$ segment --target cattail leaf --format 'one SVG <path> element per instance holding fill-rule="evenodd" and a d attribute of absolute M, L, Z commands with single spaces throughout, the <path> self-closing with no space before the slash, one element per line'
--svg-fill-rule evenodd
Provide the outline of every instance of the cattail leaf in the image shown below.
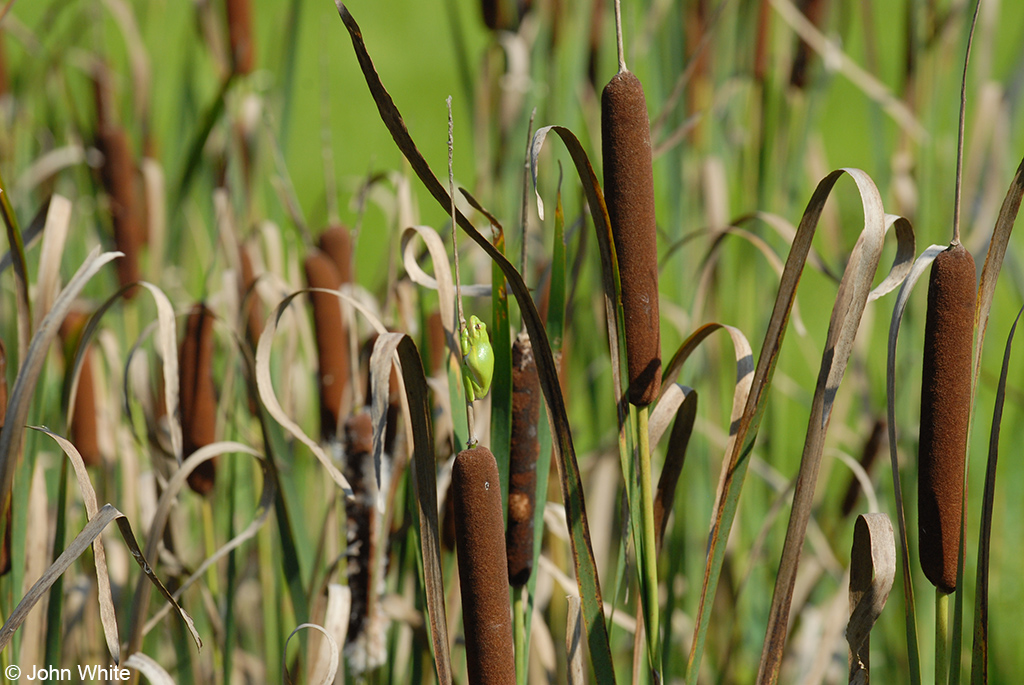
<path fill-rule="evenodd" d="M 140 166 L 143 182 L 146 211 L 145 235 L 148 246 L 148 269 L 151 279 L 156 282 L 163 282 L 161 277 L 167 238 L 166 182 L 162 165 L 155 159 L 147 157 L 142 159 Z"/>
<path fill-rule="evenodd" d="M 439 682 L 448 685 L 452 682 L 451 665 L 445 609 L 438 516 L 437 488 L 429 393 L 419 354 L 411 338 L 404 334 L 384 332 L 380 334 L 374 346 L 373 355 L 389 362 L 397 352 L 411 419 L 415 466 L 416 492 L 425 592 L 435 664 Z M 381 378 L 373 380 L 375 387 L 388 388 L 388 378 L 381 369 Z M 375 421 L 375 450 L 377 442 L 377 422 Z"/>
<path fill-rule="evenodd" d="M 321 685 L 328 685 L 334 682 L 340 662 L 340 648 L 331 633 L 321 626 L 313 623 L 304 623 L 297 626 L 288 636 L 285 641 L 285 652 L 291 639 L 302 630 L 307 629 L 317 630 L 323 637 L 329 646 L 330 660 L 326 671 L 322 680 L 316 681 Z M 283 661 L 282 666 L 282 682 L 291 682 L 286 669 L 287 661 Z"/>
<path fill-rule="evenodd" d="M 255 361 L 256 382 L 260 398 L 268 412 L 278 423 L 308 448 L 326 470 L 332 479 L 344 492 L 346 497 L 352 497 L 352 491 L 346 478 L 337 468 L 318 442 L 309 437 L 294 420 L 287 415 L 274 392 L 270 368 L 270 357 L 273 339 L 283 313 L 295 298 L 307 292 L 316 291 L 339 296 L 358 306 L 355 301 L 335 291 L 316 289 L 304 289 L 291 294 L 282 300 L 268 319 L 262 332 L 257 347 Z"/>
<path fill-rule="evenodd" d="M 189 614 L 174 601 L 169 592 L 153 571 L 138 544 L 127 518 L 111 504 L 106 504 L 96 514 L 26 594 L 0 630 L 0 651 L 6 646 L 17 629 L 23 623 L 29 612 L 38 602 L 61 574 L 65 572 L 71 565 L 100 535 L 109 523 L 116 522 L 123 539 L 143 572 L 158 589 L 164 597 L 179 613 L 196 645 L 201 649 L 203 643 L 196 630 Z"/>
<path fill-rule="evenodd" d="M 9 194 L 3 191 L 3 181 L 0 177 L 0 212 L 5 224 L 10 253 L 14 267 L 18 332 L 18 359 L 24 358 L 32 335 L 31 324 L 31 304 L 28 291 L 28 276 L 24 241 L 17 220 L 9 201 Z"/>
<path fill-rule="evenodd" d="M 975 319 L 976 326 L 975 355 L 975 364 L 973 383 L 975 387 L 980 376 L 983 346 L 996 285 L 1010 237 L 1024 196 L 1024 160 L 1023 158 L 1012 180 L 999 212 L 986 255 L 980 278 Z"/>
<path fill-rule="evenodd" d="M 347 634 L 351 604 L 351 589 L 336 583 L 330 583 L 327 587 L 327 601 L 323 619 L 323 626 L 326 632 L 332 635 L 335 645 L 341 645 L 345 644 Z M 336 655 L 329 641 L 320 641 L 311 661 L 310 676 L 310 682 L 332 682 L 327 679 Z M 338 668 L 336 663 L 333 668 Z"/>
<path fill-rule="evenodd" d="M 120 256 L 118 252 L 100 253 L 98 248 L 92 251 L 55 300 L 52 309 L 43 319 L 33 336 L 9 395 L 8 405 L 3 424 L 5 428 L 0 434 L 0 511 L 5 510 L 9 498 L 31 401 L 47 352 L 60 324 L 66 316 L 74 301 L 86 284 L 104 265 Z"/>
<path fill-rule="evenodd" d="M 100 607 L 100 616 L 108 651 L 115 663 L 120 663 L 120 644 L 104 546 L 101 537 L 96 537 L 93 543 L 94 557 L 97 580 L 97 591 Z M 81 455 L 76 447 L 68 440 L 41 426 L 32 426 L 31 428 L 47 435 L 58 444 L 71 461 L 89 520 L 95 517 L 99 509 L 95 491 Z"/>
<path fill-rule="evenodd" d="M 554 443 L 556 454 L 562 465 L 560 470 L 563 498 L 570 512 L 572 547 L 577 580 L 583 605 L 591 657 L 598 682 L 609 683 L 615 680 L 606 626 L 603 618 L 604 610 L 587 522 L 580 474 L 551 349 L 543 330 L 543 326 L 526 285 L 512 264 L 500 254 L 460 211 L 455 210 L 455 218 L 459 226 L 499 265 L 518 304 L 526 327 L 534 344 L 541 384 L 549 408 L 556 439 Z M 349 33 L 363 74 L 382 119 L 398 146 L 425 187 L 446 211 L 451 212 L 451 199 L 415 145 L 396 106 L 384 87 L 366 50 L 359 27 L 343 3 L 336 0 L 339 14 Z"/>
<path fill-rule="evenodd" d="M 9 243 L 15 246 L 0 257 L 0 274 L 13 264 L 24 263 L 24 251 L 32 247 L 43 234 L 49 210 L 50 197 L 40 207 L 27 229 L 19 235 L 23 242 L 17 244 Z M 0 189 L 0 197 L 3 197 L 3 193 Z"/>
<path fill-rule="evenodd" d="M 568 595 L 567 600 L 568 605 L 566 621 L 566 628 L 567 680 L 570 685 L 582 685 L 586 682 L 584 669 L 583 648 L 583 635 L 582 616 L 580 606 L 580 598 L 575 595 Z"/>
<path fill-rule="evenodd" d="M 869 639 L 871 628 L 879 617 L 891 591 L 896 571 L 896 551 L 892 524 L 888 516 L 882 512 L 858 516 L 854 530 L 854 539 L 851 553 L 849 594 L 851 614 L 846 632 L 846 636 L 850 651 L 849 683 L 866 684 L 869 678 Z"/>
<path fill-rule="evenodd" d="M 260 497 L 255 509 L 255 517 L 245 529 L 233 537 L 202 562 L 187 578 L 181 581 L 172 596 L 177 601 L 187 589 L 204 575 L 207 569 L 245 542 L 253 538 L 268 519 L 277 493 L 277 485 L 264 456 L 252 448 L 237 442 L 223 441 L 205 445 L 191 454 L 168 481 L 157 504 L 147 539 L 147 557 L 156 558 L 158 550 L 157 543 L 162 539 L 172 509 L 178 504 L 179 494 L 186 484 L 190 475 L 200 466 L 220 455 L 233 452 L 247 454 L 256 458 L 261 468 L 263 485 Z M 150 632 L 170 609 L 170 605 L 165 605 L 148 620 L 140 632 L 143 637 Z M 144 605 L 139 616 L 144 616 L 146 612 Z"/>
<path fill-rule="evenodd" d="M 135 652 L 124 663 L 125 668 L 135 670 L 143 674 L 151 685 L 175 685 L 174 679 L 152 658 L 140 652 Z"/>
<path fill-rule="evenodd" d="M 657 550 L 661 550 L 668 519 L 668 514 L 674 501 L 676 487 L 684 465 L 687 447 L 692 434 L 696 416 L 698 396 L 695 390 L 674 383 L 662 396 L 658 403 L 659 407 L 668 399 L 672 405 L 678 402 L 676 410 L 673 414 L 675 421 L 665 453 L 665 459 L 657 487 L 654 505 L 654 520 Z M 651 445 L 655 444 L 653 434 L 650 439 Z"/>
<path fill-rule="evenodd" d="M 916 611 L 913 589 L 909 546 L 907 538 L 906 521 L 899 470 L 895 418 L 895 395 L 896 349 L 900 327 L 907 302 L 916 283 L 938 255 L 948 247 L 943 245 L 930 245 L 915 261 L 897 295 L 889 328 L 887 347 L 887 423 L 891 470 L 893 478 L 897 521 L 900 543 L 907 643 L 911 683 L 921 683 L 920 655 L 917 638 Z"/>
<path fill-rule="evenodd" d="M 429 290 L 438 291 L 442 302 L 447 302 L 443 295 L 450 291 L 453 304 L 455 290 L 451 277 L 450 264 L 447 269 L 447 279 L 441 274 L 436 278 L 428 274 L 419 266 L 411 237 L 419 234 L 426 244 L 436 269 L 442 264 L 449 264 L 444 245 L 435 229 L 428 226 L 413 226 L 404 230 L 402 238 L 402 246 L 403 262 L 406 272 L 414 283 Z M 462 284 L 458 292 L 462 297 L 484 297 L 492 295 L 491 284 Z M 451 319 L 454 321 L 454 312 Z"/>
<path fill-rule="evenodd" d="M 63 196 L 54 195 L 50 201 L 43 233 L 43 238 L 36 284 L 34 326 L 38 327 L 39 323 L 51 307 L 60 285 L 60 268 L 71 217 L 71 202 Z"/>
<path fill-rule="evenodd" d="M 971 685 L 980 685 L 988 682 L 988 646 L 989 580 L 992 523 L 995 494 L 995 483 L 999 449 L 999 438 L 1005 400 L 1010 356 L 1014 335 L 1024 309 L 1018 312 L 1007 338 L 1000 375 L 996 391 L 982 504 L 975 597 L 974 637 Z"/>
<path fill-rule="evenodd" d="M 164 398 L 171 447 L 174 457 L 180 461 L 183 448 L 182 431 L 178 409 L 179 403 L 179 384 L 178 351 L 175 315 L 173 307 L 168 297 L 160 288 L 146 281 L 142 281 L 138 283 L 151 293 L 157 307 L 157 332 L 155 342 L 157 350 L 161 357 L 162 363 Z M 119 292 L 127 297 L 130 290 L 126 288 Z M 98 317 L 94 317 L 89 325 L 93 326 Z M 79 351 L 85 351 L 80 345 Z"/>
<path fill-rule="evenodd" d="M 833 403 L 848 362 L 881 255 L 886 229 L 886 218 L 878 190 L 868 175 L 857 169 L 844 169 L 830 173 L 819 185 L 801 223 L 801 228 L 813 229 L 833 185 L 843 173 L 849 174 L 857 185 L 863 206 L 864 226 L 849 258 L 833 308 L 818 378 L 815 389 L 787 533 L 776 581 L 759 671 L 759 682 L 775 683 L 778 677 L 788 631 L 788 622 L 798 564 L 812 507 L 818 472 Z M 798 276 L 806 258 L 806 251 L 797 251 L 798 239 L 787 263 L 787 272 Z"/>

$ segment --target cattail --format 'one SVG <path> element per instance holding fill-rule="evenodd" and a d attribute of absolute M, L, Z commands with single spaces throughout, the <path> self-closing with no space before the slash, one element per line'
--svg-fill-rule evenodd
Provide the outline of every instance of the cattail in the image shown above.
<path fill-rule="evenodd" d="M 186 331 L 179 353 L 179 369 L 180 409 L 183 439 L 183 458 L 187 458 L 198 449 L 215 441 L 216 417 L 217 410 L 216 387 L 213 375 L 213 313 L 201 302 L 192 308 L 187 320 Z M 213 489 L 215 480 L 215 460 L 208 460 L 195 469 L 188 477 L 188 484 L 198 494 L 205 495 Z"/>
<path fill-rule="evenodd" d="M 334 437 L 342 413 L 343 395 L 350 376 L 347 336 L 343 326 L 338 298 L 331 294 L 315 292 L 310 294 L 312 302 L 319 367 L 318 367 L 321 407 L 321 433 L 325 439 Z M 308 287 L 336 290 L 341 286 L 340 276 L 332 260 L 320 250 L 313 250 L 306 259 L 304 265 Z"/>
<path fill-rule="evenodd" d="M 472 684 L 484 683 L 502 685 L 515 683 L 515 673 L 507 562 L 504 543 L 503 517 L 499 477 L 494 456 L 487 448 L 477 446 L 460 452 L 454 462 L 451 487 L 454 495 L 454 516 L 466 646 L 468 682 Z"/>
<path fill-rule="evenodd" d="M 519 334 L 512 348 L 512 402 L 508 512 L 508 524 L 506 534 L 506 545 L 509 583 L 515 588 L 527 583 L 532 571 L 534 544 L 534 522 L 537 482 L 536 466 L 540 451 L 538 427 L 542 397 L 536 365 L 529 336 L 524 332 Z"/>
<path fill-rule="evenodd" d="M 920 556 L 925 575 L 941 592 L 949 593 L 955 591 L 960 540 L 964 473 L 971 404 L 971 372 L 973 329 L 976 295 L 976 272 L 973 257 L 961 244 L 955 243 L 935 259 L 930 274 L 924 348 L 918 475 Z"/>
<path fill-rule="evenodd" d="M 97 146 L 104 156 L 101 172 L 104 186 L 109 198 L 115 245 L 117 249 L 124 253 L 124 257 L 116 261 L 119 281 L 122 286 L 140 280 L 139 254 L 142 242 L 142 232 L 135 190 L 135 167 L 128 137 L 123 128 L 115 127 L 97 131 Z M 134 288 L 128 292 L 127 297 L 134 297 L 138 288 Z"/>
<path fill-rule="evenodd" d="M 259 297 L 255 291 L 256 276 L 248 250 L 245 245 L 239 245 L 239 252 L 241 275 L 241 279 L 239 283 L 241 301 L 245 302 L 244 313 L 246 324 L 246 336 L 251 346 L 255 349 L 262 331 L 264 321 L 260 307 Z"/>
<path fill-rule="evenodd" d="M 353 489 L 354 497 L 346 502 L 347 540 L 347 576 L 352 599 L 345 649 L 345 660 L 354 673 L 359 674 L 380 666 L 386 659 L 386 621 L 378 598 L 384 589 L 384 567 L 374 570 L 374 559 L 380 559 L 380 564 L 384 563 L 387 555 L 377 553 L 380 521 L 376 510 L 377 488 L 373 456 L 373 426 L 369 412 L 362 412 L 348 417 L 344 426 L 345 462 L 345 475 Z"/>
<path fill-rule="evenodd" d="M 232 69 L 235 74 L 242 75 L 250 73 L 254 66 L 254 53 L 252 19 L 250 0 L 226 0 L 226 12 L 229 31 L 229 39 Z"/>
<path fill-rule="evenodd" d="M 801 90 L 806 88 L 812 59 L 814 55 L 814 50 L 802 37 L 798 42 L 797 48 L 793 60 L 790 77 L 790 85 Z M 803 0 L 801 9 L 806 17 L 816 29 L 820 30 L 824 23 L 827 10 L 827 0 Z"/>
<path fill-rule="evenodd" d="M 602 135 L 605 195 L 619 268 L 628 360 L 629 401 L 636 406 L 647 406 L 655 400 L 660 390 L 661 378 L 656 227 L 649 123 L 645 98 L 641 83 L 633 73 L 622 71 L 612 78 L 602 92 Z"/>
<path fill-rule="evenodd" d="M 346 227 L 341 225 L 335 225 L 327 229 L 321 234 L 318 242 L 320 249 L 330 257 L 338 271 L 341 283 L 353 283 L 353 269 L 352 238 L 350 230 Z"/>
<path fill-rule="evenodd" d="M 99 66 L 94 77 L 94 87 L 96 114 L 96 146 L 103 155 L 103 162 L 101 166 L 101 179 L 109 200 L 115 247 L 125 255 L 116 262 L 120 285 L 124 286 L 140 280 L 139 256 L 144 239 L 141 217 L 141 210 L 136 187 L 136 168 L 130 141 L 124 128 L 115 123 L 113 98 L 110 92 L 109 74 L 106 65 Z M 132 288 L 125 296 L 131 299 L 137 292 L 137 288 Z"/>
<path fill-rule="evenodd" d="M 92 350 L 86 349 L 79 374 L 78 386 L 75 398 L 73 417 L 70 429 L 70 439 L 78 450 L 86 466 L 97 466 L 103 463 L 98 441 L 96 397 L 92 367 Z M 65 345 L 76 344 L 88 318 L 83 314 L 74 312 L 67 316 L 61 326 L 59 334 Z"/>

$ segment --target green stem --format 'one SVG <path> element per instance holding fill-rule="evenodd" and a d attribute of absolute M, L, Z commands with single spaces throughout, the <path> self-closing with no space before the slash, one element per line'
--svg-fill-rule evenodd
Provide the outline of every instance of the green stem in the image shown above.
<path fill-rule="evenodd" d="M 642 530 L 643 538 L 639 547 L 642 558 L 642 572 L 644 581 L 643 596 L 643 611 L 646 630 L 649 662 L 653 677 L 653 682 L 660 682 L 661 661 L 658 637 L 660 633 L 659 616 L 657 558 L 655 539 L 654 508 L 654 496 L 650 454 L 648 421 L 650 408 L 645 406 L 637 409 L 637 427 L 640 473 L 640 490 L 642 513 Z"/>
<path fill-rule="evenodd" d="M 528 681 L 528 655 L 526 621 L 526 614 L 528 607 L 524 600 L 526 587 L 512 587 L 513 603 L 514 640 L 516 675 L 517 685 L 525 685 Z"/>
<path fill-rule="evenodd" d="M 935 685 L 946 685 L 948 672 L 948 611 L 949 595 L 936 588 L 935 617 Z"/>

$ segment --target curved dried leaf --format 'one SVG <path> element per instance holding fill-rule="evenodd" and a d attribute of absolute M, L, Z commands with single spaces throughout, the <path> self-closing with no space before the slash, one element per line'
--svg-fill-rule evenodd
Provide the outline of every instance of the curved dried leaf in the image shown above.
<path fill-rule="evenodd" d="M 804 216 L 814 215 L 813 227 L 831 188 L 842 174 L 847 173 L 856 183 L 863 205 L 864 227 L 852 251 L 837 294 L 831 317 L 798 474 L 789 524 L 776 581 L 759 671 L 759 682 L 773 683 L 777 681 L 788 631 L 788 621 L 799 560 L 810 516 L 824 442 L 836 394 L 846 368 L 883 248 L 886 220 L 879 192 L 868 175 L 857 169 L 843 169 L 831 173 L 819 185 Z M 786 270 L 797 266 L 791 253 Z M 805 251 L 799 262 L 799 272 L 807 255 Z M 801 229 L 808 225 L 802 219 Z"/>
<path fill-rule="evenodd" d="M 657 549 L 661 550 L 669 512 L 674 501 L 676 487 L 684 465 L 686 451 L 695 421 L 698 401 L 698 395 L 693 389 L 675 384 L 659 400 L 659 408 L 667 398 L 676 396 L 674 389 L 679 388 L 680 404 L 674 414 L 675 420 L 666 451 L 665 460 L 659 480 L 654 505 L 654 519 Z M 652 435 L 651 444 L 655 442 Z"/>
<path fill-rule="evenodd" d="M 448 263 L 447 253 L 438 233 L 432 227 L 424 226 L 416 226 L 405 229 L 402 236 L 402 246 L 403 264 L 409 277 L 414 283 L 430 290 L 441 291 L 442 287 L 438 280 L 428 274 L 420 268 L 413 245 L 409 239 L 414 234 L 420 235 L 426 244 L 436 267 L 440 263 Z M 477 284 L 469 285 L 463 284 L 458 293 L 465 297 L 485 297 L 491 295 L 491 284 Z M 436 257 L 438 254 L 446 256 L 439 262 Z M 439 245 L 441 253 L 435 252 Z M 440 276 L 441 283 L 445 276 Z M 433 238 L 428 237 L 432 232 Z M 451 290 L 454 294 L 454 285 Z M 448 277 L 451 273 L 449 268 Z"/>
<path fill-rule="evenodd" d="M 33 393 L 50 345 L 72 304 L 86 284 L 105 264 L 122 255 L 118 252 L 100 253 L 98 248 L 92 251 L 55 301 L 52 308 L 35 332 L 10 393 L 3 425 L 7 428 L 0 432 L 0 511 L 5 510 L 9 498 L 17 460 Z"/>
<path fill-rule="evenodd" d="M 124 665 L 127 668 L 135 670 L 145 676 L 148 681 L 154 685 L 175 685 L 173 678 L 154 660 L 150 657 L 140 652 L 136 652 L 129 656 Z"/>
<path fill-rule="evenodd" d="M 887 515 L 879 513 L 858 516 L 855 526 L 851 557 L 849 594 L 851 614 L 846 633 L 850 651 L 849 683 L 867 684 L 869 675 L 869 640 L 871 628 L 879 617 L 888 598 L 894 581 L 896 569 L 896 553 L 893 527 Z"/>
<path fill-rule="evenodd" d="M 191 472 L 202 463 L 226 452 L 239 452 L 258 457 L 263 468 L 264 485 L 256 518 L 245 531 L 219 550 L 173 595 L 167 595 L 175 604 L 182 591 L 193 582 L 214 562 L 246 539 L 251 538 L 266 519 L 269 512 L 269 505 L 275 494 L 276 487 L 259 452 L 243 444 L 225 441 L 213 443 L 197 450 L 187 458 L 169 480 L 158 502 L 149 529 L 144 554 L 145 558 L 157 559 L 159 549 L 171 510 L 177 503 L 179 494 Z M 142 624 L 148 609 L 150 587 L 140 581 L 135 590 L 132 605 L 131 632 L 128 651 L 134 654 L 141 646 L 142 637 L 163 614 L 159 612 L 149 625 Z"/>
<path fill-rule="evenodd" d="M 329 646 L 330 654 L 330 660 L 326 671 L 322 680 L 318 681 L 320 685 L 328 685 L 334 682 L 340 662 L 340 650 L 338 645 L 334 638 L 329 631 L 318 625 L 311 623 L 303 623 L 296 627 L 289 635 L 286 639 L 284 647 L 286 651 L 290 641 L 300 630 L 307 629 L 312 629 L 321 633 Z M 286 662 L 282 664 L 282 682 L 291 682 L 286 669 Z"/>
<path fill-rule="evenodd" d="M 41 578 L 35 583 L 8 618 L 4 625 L 0 630 L 0 651 L 6 646 L 17 629 L 23 623 L 29 612 L 50 588 L 56 580 L 99 536 L 111 521 L 116 521 L 121 535 L 142 571 L 158 589 L 167 601 L 173 605 L 183 620 L 197 646 L 201 649 L 203 643 L 195 629 L 194 624 L 188 613 L 175 602 L 166 588 L 152 570 L 146 558 L 142 553 L 127 518 L 111 504 L 105 504 L 81 531 Z"/>
<path fill-rule="evenodd" d="M 220 455 L 231 452 L 244 453 L 256 457 L 261 468 L 263 485 L 255 516 L 246 528 L 219 548 L 199 565 L 179 586 L 172 595 L 176 601 L 194 582 L 201 578 L 208 568 L 245 542 L 253 538 L 268 519 L 277 491 L 276 483 L 269 465 L 261 453 L 240 443 L 228 442 L 216 442 L 198 449 L 187 458 L 167 483 L 158 503 L 148 540 L 157 541 L 163 538 L 163 529 L 174 505 L 190 474 L 203 463 L 211 460 Z M 169 605 L 164 605 L 146 624 L 141 631 L 143 636 L 149 633 L 170 609 Z M 146 552 L 150 552 L 150 545 L 148 541 Z M 159 522 L 160 530 L 155 529 Z"/>
<path fill-rule="evenodd" d="M 101 536 L 93 541 L 94 558 L 97 580 L 97 591 L 100 607 L 100 616 L 108 651 L 116 664 L 120 662 L 120 644 L 105 552 Z M 95 491 L 81 455 L 73 444 L 65 438 L 54 433 L 42 426 L 32 426 L 31 428 L 47 435 L 58 444 L 71 461 L 89 520 L 95 517 L 99 509 Z"/>

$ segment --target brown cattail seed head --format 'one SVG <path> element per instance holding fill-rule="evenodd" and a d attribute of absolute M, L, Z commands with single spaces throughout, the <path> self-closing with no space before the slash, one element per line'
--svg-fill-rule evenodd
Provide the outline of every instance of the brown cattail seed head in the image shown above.
<path fill-rule="evenodd" d="M 353 283 L 352 254 L 352 238 L 350 230 L 346 227 L 341 225 L 335 225 L 325 230 L 321 235 L 318 242 L 320 249 L 330 257 L 338 271 L 341 283 Z"/>
<path fill-rule="evenodd" d="M 104 186 L 109 198 L 115 245 L 125 255 L 115 262 L 121 286 L 140 280 L 139 254 L 143 241 L 143 232 L 140 219 L 140 210 L 137 200 L 135 182 L 136 177 L 134 160 L 128 137 L 124 129 L 119 127 L 106 127 L 97 132 L 97 146 L 104 156 L 101 173 Z M 127 297 L 133 297 L 137 291 L 137 287 L 128 292 Z"/>
<path fill-rule="evenodd" d="M 973 256 L 958 242 L 937 256 L 932 266 L 929 283 L 924 349 L 918 476 L 920 558 L 925 575 L 940 591 L 948 593 L 956 589 L 957 562 L 959 551 L 965 461 L 971 405 L 971 369 L 976 291 L 976 272 Z"/>
<path fill-rule="evenodd" d="M 542 397 L 536 365 L 529 336 L 521 332 L 512 347 L 512 401 L 508 519 L 506 538 L 509 584 L 515 587 L 521 586 L 527 582 L 532 571 L 534 543 L 534 521 L 537 481 L 536 465 L 540 450 L 538 430 Z"/>
<path fill-rule="evenodd" d="M 99 466 L 102 460 L 98 439 L 97 422 L 97 410 L 92 365 L 92 350 L 86 350 L 80 370 L 70 430 L 70 440 L 78 450 L 86 466 Z M 77 340 L 84 328 L 87 317 L 80 312 L 72 312 L 65 319 L 60 328 L 60 335 L 65 345 L 77 344 Z"/>
<path fill-rule="evenodd" d="M 313 308 L 317 351 L 318 355 L 321 408 L 321 432 L 324 437 L 334 437 L 341 414 L 344 390 L 349 381 L 349 366 L 348 339 L 343 326 L 338 298 L 331 294 L 315 292 L 310 294 Z M 332 260 L 323 251 L 313 250 L 306 259 L 304 265 L 308 287 L 336 290 L 341 286 L 340 276 Z"/>
<path fill-rule="evenodd" d="M 250 0 L 227 0 L 226 5 L 227 20 L 229 31 L 229 41 L 231 53 L 231 62 L 234 73 L 242 75 L 250 73 L 253 69 L 254 63 L 254 54 L 252 16 Z"/>
<path fill-rule="evenodd" d="M 213 375 L 213 313 L 203 303 L 198 303 L 192 309 L 187 319 L 185 336 L 182 342 L 179 354 L 179 369 L 180 409 L 183 438 L 183 458 L 187 458 L 198 449 L 215 441 L 216 417 L 217 410 L 216 387 Z M 209 460 L 197 467 L 188 477 L 189 486 L 200 495 L 206 495 L 213 489 L 215 481 L 215 460 Z"/>
<path fill-rule="evenodd" d="M 629 380 L 629 401 L 637 406 L 647 406 L 655 400 L 660 390 L 661 376 L 656 228 L 649 121 L 644 93 L 640 81 L 631 72 L 619 72 L 605 87 L 602 94 L 602 135 L 605 195 L 619 268 L 625 325 Z"/>
<path fill-rule="evenodd" d="M 512 685 L 515 681 L 511 616 L 500 484 L 495 459 L 489 449 L 480 446 L 461 451 L 454 462 L 451 485 L 454 498 L 454 514 L 466 645 L 468 682 L 474 684 Z"/>

